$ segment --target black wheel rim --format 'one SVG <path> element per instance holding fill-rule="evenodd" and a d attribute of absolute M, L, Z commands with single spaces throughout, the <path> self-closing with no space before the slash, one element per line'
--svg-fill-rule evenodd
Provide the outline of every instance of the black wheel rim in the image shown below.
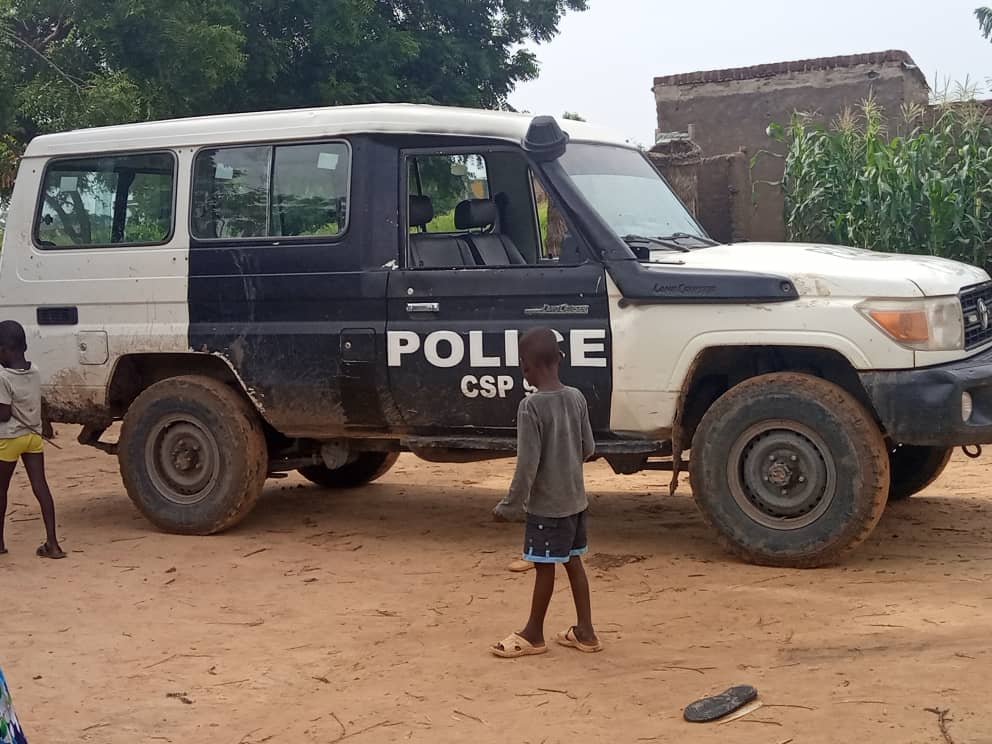
<path fill-rule="evenodd" d="M 786 420 L 771 420 L 752 425 L 736 439 L 730 451 L 727 465 L 730 490 L 736 504 L 753 520 L 763 526 L 777 530 L 797 530 L 812 524 L 828 510 L 836 494 L 836 469 L 828 448 L 822 438 L 811 429 L 798 422 Z"/>
<path fill-rule="evenodd" d="M 211 491 L 219 478 L 220 468 L 220 451 L 215 437 L 203 423 L 190 415 L 168 417 L 160 421 L 152 428 L 145 447 L 145 462 L 148 475 L 158 492 L 168 501 L 181 506 L 191 506 L 203 501 Z"/>

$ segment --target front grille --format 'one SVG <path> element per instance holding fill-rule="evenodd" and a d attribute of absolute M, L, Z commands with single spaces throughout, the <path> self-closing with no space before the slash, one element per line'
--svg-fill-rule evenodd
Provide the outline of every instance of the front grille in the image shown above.
<path fill-rule="evenodd" d="M 992 281 L 965 288 L 959 293 L 964 320 L 965 338 L 965 348 L 969 350 L 982 345 L 992 340 Z"/>

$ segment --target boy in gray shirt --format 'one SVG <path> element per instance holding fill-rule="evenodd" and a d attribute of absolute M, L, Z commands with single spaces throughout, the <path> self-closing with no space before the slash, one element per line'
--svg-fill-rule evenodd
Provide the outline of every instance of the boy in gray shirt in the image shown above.
<path fill-rule="evenodd" d="M 535 563 L 536 577 L 530 616 L 525 628 L 491 647 L 493 655 L 509 658 L 546 653 L 544 622 L 554 588 L 556 563 L 564 564 L 570 583 L 577 614 L 577 623 L 554 638 L 559 644 L 587 652 L 596 652 L 602 649 L 592 624 L 589 586 L 580 555 L 587 552 L 586 529 L 586 511 L 588 503 L 583 482 L 582 464 L 593 455 L 595 448 L 585 397 L 576 389 L 562 385 L 558 375 L 562 357 L 554 331 L 541 327 L 525 334 L 518 345 L 523 376 L 538 390 L 520 402 L 517 420 L 517 467 L 508 495 L 494 508 L 494 518 L 510 522 L 526 509 L 526 525 L 523 559 Z"/>

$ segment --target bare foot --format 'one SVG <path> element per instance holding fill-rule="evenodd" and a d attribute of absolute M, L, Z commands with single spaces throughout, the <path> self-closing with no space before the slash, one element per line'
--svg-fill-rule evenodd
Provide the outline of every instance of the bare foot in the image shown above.
<path fill-rule="evenodd" d="M 516 635 L 525 640 L 535 647 L 545 647 L 546 644 L 543 632 L 531 630 L 529 627 L 525 627 L 523 630 L 519 631 Z"/>

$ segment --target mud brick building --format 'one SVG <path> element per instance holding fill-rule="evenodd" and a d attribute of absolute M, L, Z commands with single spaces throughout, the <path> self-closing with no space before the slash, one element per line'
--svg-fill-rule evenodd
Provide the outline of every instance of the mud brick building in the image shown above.
<path fill-rule="evenodd" d="M 795 111 L 814 113 L 825 122 L 872 95 L 892 120 L 900 119 L 903 106 L 928 104 L 930 91 L 926 78 L 906 51 L 893 51 L 775 63 L 741 68 L 683 73 L 655 78 L 653 90 L 656 102 L 658 142 L 663 143 L 678 134 L 686 134 L 699 146 L 703 160 L 699 172 L 698 213 L 702 222 L 715 237 L 724 240 L 782 240 L 785 236 L 782 190 L 776 184 L 784 173 L 782 158 L 758 154 L 765 150 L 782 154 L 783 147 L 766 134 L 769 123 L 787 124 Z M 741 188 L 741 163 L 749 163 L 757 155 L 750 177 L 754 185 L 750 188 Z"/>

